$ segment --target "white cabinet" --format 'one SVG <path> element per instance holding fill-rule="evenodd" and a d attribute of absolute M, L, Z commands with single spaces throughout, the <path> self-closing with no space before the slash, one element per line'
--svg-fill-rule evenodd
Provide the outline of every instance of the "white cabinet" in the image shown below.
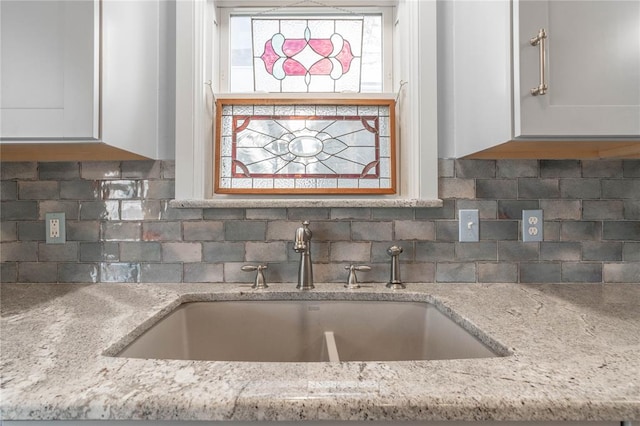
<path fill-rule="evenodd" d="M 73 138 L 94 139 L 98 138 L 98 99 L 99 1 L 4 1 L 0 3 L 1 96 L 0 101 L 0 136 L 4 138 Z"/>
<path fill-rule="evenodd" d="M 640 2 L 621 0 L 539 0 L 486 1 L 460 0 L 453 2 L 438 2 L 439 149 L 440 157 L 461 157 L 473 154 L 477 158 L 593 158 L 627 154 L 640 155 L 640 23 Z M 539 47 L 531 45 L 530 40 L 542 28 L 546 30 L 545 73 L 548 90 L 545 95 L 532 96 L 530 89 L 540 84 Z M 564 144 L 538 141 L 566 141 Z"/>
<path fill-rule="evenodd" d="M 640 136 L 640 2 L 627 0 L 533 1 L 528 0 L 514 2 L 515 136 Z M 530 39 L 538 34 L 539 29 L 544 29 L 547 35 L 545 51 L 547 94 L 535 96 L 530 93 L 531 88 L 538 86 L 540 78 L 539 63 L 539 46 L 530 45 Z"/>
<path fill-rule="evenodd" d="M 125 159 L 137 158 L 170 159 L 174 157 L 175 65 L 175 2 L 156 0 L 1 0 L 0 5 L 1 25 L 1 101 L 0 132 L 3 160 L 50 160 Z"/>

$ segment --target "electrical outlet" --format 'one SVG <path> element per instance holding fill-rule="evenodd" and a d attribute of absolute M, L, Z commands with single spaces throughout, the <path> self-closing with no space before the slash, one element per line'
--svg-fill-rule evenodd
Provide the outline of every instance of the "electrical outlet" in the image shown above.
<path fill-rule="evenodd" d="M 543 241 L 543 210 L 523 210 L 522 215 L 522 234 L 524 242 L 538 242 Z"/>
<path fill-rule="evenodd" d="M 65 222 L 65 213 L 46 213 L 45 217 L 46 227 L 46 244 L 64 244 L 66 241 L 66 237 L 65 233 L 66 229 Z"/>
<path fill-rule="evenodd" d="M 475 242 L 479 241 L 479 213 L 477 209 L 471 209 L 467 210 L 459 210 L 459 242 Z"/>

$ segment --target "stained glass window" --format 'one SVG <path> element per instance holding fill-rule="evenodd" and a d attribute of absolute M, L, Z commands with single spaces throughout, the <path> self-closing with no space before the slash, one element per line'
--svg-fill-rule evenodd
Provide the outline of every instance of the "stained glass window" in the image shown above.
<path fill-rule="evenodd" d="M 382 14 L 371 15 L 325 16 L 313 18 L 249 16 L 232 16 L 231 21 L 231 61 L 230 88 L 232 92 L 382 92 Z"/>
<path fill-rule="evenodd" d="M 304 103 L 297 101 L 268 101 L 220 99 L 217 105 L 218 117 L 215 190 L 219 193 L 395 193 L 395 166 L 394 100 L 356 101 L 335 101 Z"/>

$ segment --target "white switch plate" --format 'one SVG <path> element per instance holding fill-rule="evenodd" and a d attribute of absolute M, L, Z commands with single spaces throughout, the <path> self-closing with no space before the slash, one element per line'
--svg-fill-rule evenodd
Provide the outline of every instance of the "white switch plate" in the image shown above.
<path fill-rule="evenodd" d="M 479 213 L 477 209 L 470 209 L 466 210 L 459 210 L 459 242 L 475 242 L 479 241 Z"/>
<path fill-rule="evenodd" d="M 523 242 L 539 242 L 543 241 L 543 210 L 523 210 L 522 215 L 522 234 Z"/>
<path fill-rule="evenodd" d="M 64 244 L 66 240 L 65 212 L 59 213 L 45 213 L 46 237 L 46 244 Z"/>

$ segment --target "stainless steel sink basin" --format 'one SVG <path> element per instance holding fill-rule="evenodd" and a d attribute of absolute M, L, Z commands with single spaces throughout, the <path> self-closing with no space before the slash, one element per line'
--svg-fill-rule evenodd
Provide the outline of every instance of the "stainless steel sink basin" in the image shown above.
<path fill-rule="evenodd" d="M 429 303 L 378 301 L 217 301 L 184 303 L 141 335 L 116 356 L 122 357 L 164 359 L 271 362 L 387 361 L 481 358 L 499 356 L 482 342 Z"/>

